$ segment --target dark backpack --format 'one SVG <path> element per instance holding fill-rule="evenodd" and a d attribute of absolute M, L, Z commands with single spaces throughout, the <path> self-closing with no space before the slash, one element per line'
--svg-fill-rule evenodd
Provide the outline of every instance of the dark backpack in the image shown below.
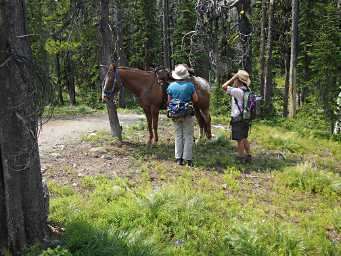
<path fill-rule="evenodd" d="M 258 97 L 248 88 L 247 90 L 243 89 L 244 93 L 243 98 L 243 108 L 241 109 L 236 98 L 234 98 L 236 104 L 239 110 L 240 114 L 240 115 L 239 119 L 249 121 L 256 119 L 257 115 L 257 103 Z"/>

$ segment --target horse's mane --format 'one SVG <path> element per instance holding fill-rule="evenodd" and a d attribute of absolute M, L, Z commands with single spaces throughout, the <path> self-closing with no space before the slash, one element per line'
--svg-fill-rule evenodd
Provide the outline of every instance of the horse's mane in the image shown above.
<path fill-rule="evenodd" d="M 153 73 L 155 72 L 153 71 L 147 71 L 142 69 L 130 67 L 123 66 L 119 66 L 116 68 L 123 70 L 127 70 L 137 72 Z"/>

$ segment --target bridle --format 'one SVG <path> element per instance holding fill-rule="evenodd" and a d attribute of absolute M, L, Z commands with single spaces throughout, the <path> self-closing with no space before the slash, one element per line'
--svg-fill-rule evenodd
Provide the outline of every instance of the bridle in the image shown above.
<path fill-rule="evenodd" d="M 109 90 L 103 90 L 103 95 L 109 98 L 113 97 L 115 93 L 115 91 L 116 87 L 115 89 L 116 82 L 120 84 L 119 89 L 122 85 L 122 84 L 119 73 L 118 67 L 115 67 L 114 76 L 114 78 L 112 82 L 112 88 Z M 104 83 L 105 83 L 106 80 L 104 80 Z M 103 85 L 104 88 L 104 84 Z"/>

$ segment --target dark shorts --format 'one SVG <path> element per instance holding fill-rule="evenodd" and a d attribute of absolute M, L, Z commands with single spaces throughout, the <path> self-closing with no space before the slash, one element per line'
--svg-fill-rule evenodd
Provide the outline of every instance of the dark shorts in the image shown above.
<path fill-rule="evenodd" d="M 246 121 L 233 121 L 232 119 L 231 123 L 232 135 L 232 140 L 234 140 L 239 141 L 243 139 L 247 139 L 250 127 L 250 122 Z"/>

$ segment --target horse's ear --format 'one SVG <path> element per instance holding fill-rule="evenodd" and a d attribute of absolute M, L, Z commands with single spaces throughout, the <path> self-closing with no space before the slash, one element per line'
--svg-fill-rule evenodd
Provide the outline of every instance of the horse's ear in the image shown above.
<path fill-rule="evenodd" d="M 110 64 L 108 67 L 108 72 L 111 72 L 115 70 L 115 65 L 114 64 Z"/>

